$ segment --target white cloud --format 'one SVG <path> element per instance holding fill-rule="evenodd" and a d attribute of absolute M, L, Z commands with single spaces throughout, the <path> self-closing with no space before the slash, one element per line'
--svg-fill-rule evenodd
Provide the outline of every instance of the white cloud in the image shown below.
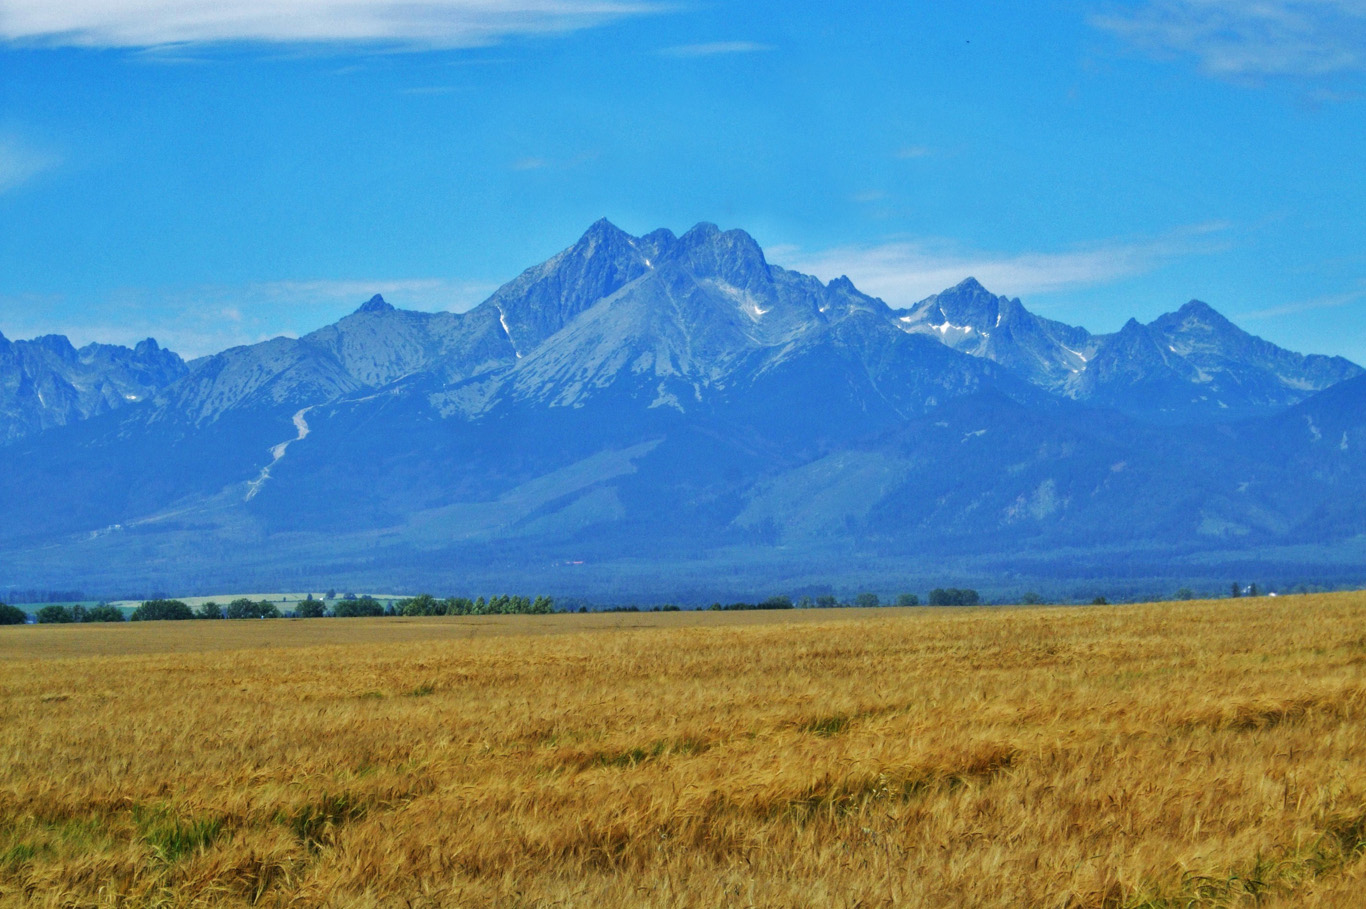
<path fill-rule="evenodd" d="M 1115 34 L 1145 52 L 1196 57 L 1205 71 L 1220 77 L 1317 76 L 1366 70 L 1366 0 L 1150 0 L 1136 5 L 1129 3 L 1092 18 L 1094 24 Z"/>
<path fill-rule="evenodd" d="M 282 0 L 37 0 L 0 0 L 0 40 L 100 47 L 153 47 L 166 45 L 236 41 L 294 43 L 348 42 L 414 47 L 462 47 L 486 45 L 512 35 L 561 32 L 599 25 L 617 18 L 664 10 L 655 0 Z"/>
<path fill-rule="evenodd" d="M 775 48 L 771 45 L 746 41 L 731 41 L 693 44 L 670 47 L 660 50 L 661 55 L 684 58 L 693 58 L 733 54 L 743 54 L 770 51 Z"/>
<path fill-rule="evenodd" d="M 996 293 L 1018 296 L 1100 285 L 1150 271 L 1178 258 L 1225 248 L 1220 236 L 1228 227 L 1220 223 L 1185 228 L 1157 238 L 1102 241 L 1061 251 L 1003 254 L 966 250 L 944 242 L 920 240 L 897 240 L 870 246 L 843 247 L 808 253 L 789 247 L 773 250 L 773 257 L 798 270 L 828 280 L 845 274 L 864 292 L 880 297 L 895 307 L 906 307 L 971 275 Z"/>
<path fill-rule="evenodd" d="M 17 187 L 56 165 L 56 159 L 49 155 L 42 153 L 15 139 L 0 136 L 0 193 Z"/>
<path fill-rule="evenodd" d="M 1356 291 L 1307 299 L 1239 314 L 1239 318 L 1252 320 L 1273 318 L 1318 310 L 1342 307 L 1366 299 L 1366 289 Z"/>

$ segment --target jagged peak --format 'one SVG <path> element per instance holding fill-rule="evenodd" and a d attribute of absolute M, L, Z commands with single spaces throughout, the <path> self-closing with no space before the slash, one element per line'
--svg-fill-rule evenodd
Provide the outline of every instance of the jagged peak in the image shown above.
<path fill-rule="evenodd" d="M 1207 322 L 1227 323 L 1228 319 L 1207 303 L 1197 299 L 1192 299 L 1178 310 L 1177 315 L 1184 317 L 1194 317 Z"/>
<path fill-rule="evenodd" d="M 847 275 L 842 275 L 830 281 L 827 286 L 827 290 L 834 291 L 857 292 L 857 289 L 851 280 Z"/>
<path fill-rule="evenodd" d="M 381 313 L 394 311 L 394 307 L 390 304 L 379 294 L 375 294 L 365 303 L 360 306 L 355 312 L 355 314 L 368 313 Z"/>
<path fill-rule="evenodd" d="M 677 237 L 672 231 L 667 228 L 659 228 L 643 236 L 641 240 L 649 244 L 662 247 L 669 245 L 677 241 Z"/>
<path fill-rule="evenodd" d="M 685 250 L 711 249 L 716 251 L 727 250 L 736 252 L 767 269 L 767 261 L 762 249 L 756 240 L 743 229 L 735 229 L 721 231 L 717 225 L 709 222 L 700 222 L 678 238 L 678 246 Z"/>
<path fill-rule="evenodd" d="M 991 294 L 974 276 L 969 276 L 949 290 L 956 292 L 965 292 Z"/>
<path fill-rule="evenodd" d="M 73 358 L 78 354 L 67 336 L 59 334 L 49 334 L 34 338 L 32 343 L 44 349 L 64 357 Z"/>
<path fill-rule="evenodd" d="M 693 241 L 711 238 L 722 234 L 719 228 L 716 224 L 709 222 L 699 222 L 683 234 L 680 239 L 684 241 Z"/>
<path fill-rule="evenodd" d="M 161 351 L 161 347 L 154 338 L 149 337 L 137 343 L 133 349 L 135 355 L 144 357 L 157 354 Z"/>
<path fill-rule="evenodd" d="M 608 218 L 602 217 L 593 223 L 585 232 L 575 246 L 581 247 L 587 245 L 598 245 L 605 241 L 616 240 L 632 241 L 634 238 L 611 222 Z"/>

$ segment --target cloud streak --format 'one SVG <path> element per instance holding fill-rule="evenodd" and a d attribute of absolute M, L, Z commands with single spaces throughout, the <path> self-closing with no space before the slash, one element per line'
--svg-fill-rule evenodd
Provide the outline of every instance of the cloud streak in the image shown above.
<path fill-rule="evenodd" d="M 1314 298 L 1238 314 L 1240 318 L 1253 320 L 1274 318 L 1319 310 L 1343 307 L 1366 299 L 1366 289 Z"/>
<path fill-rule="evenodd" d="M 15 139 L 0 137 L 0 193 L 16 188 L 56 165 L 56 159 L 33 149 Z"/>
<path fill-rule="evenodd" d="M 1194 57 L 1206 73 L 1224 78 L 1290 77 L 1319 77 L 1342 73 L 1366 71 L 1366 0 L 1148 0 L 1138 4 L 1131 3 L 1092 17 L 1092 23 L 1147 53 Z"/>
<path fill-rule="evenodd" d="M 483 46 L 513 36 L 566 32 L 600 25 L 624 17 L 662 11 L 664 7 L 653 0 L 283 0 L 0 0 L 0 40 L 55 45 L 134 48 L 229 42 L 304 43 L 350 43 L 414 48 Z"/>
<path fill-rule="evenodd" d="M 995 292 L 1013 295 L 1039 294 L 1106 284 L 1153 270 L 1177 259 L 1227 248 L 1221 236 L 1228 228 L 1223 223 L 1192 226 L 1157 238 L 1097 242 L 1062 251 L 1003 254 L 964 250 L 939 241 L 899 240 L 871 246 L 843 247 L 811 253 L 793 249 L 774 251 L 787 259 L 791 267 L 827 280 L 846 274 L 862 291 L 880 297 L 895 307 L 906 307 L 971 275 Z"/>
<path fill-rule="evenodd" d="M 676 46 L 662 49 L 659 53 L 664 56 L 683 58 L 698 58 L 722 55 L 745 54 L 770 51 L 775 48 L 771 45 L 747 41 L 730 41 L 692 44 Z"/>

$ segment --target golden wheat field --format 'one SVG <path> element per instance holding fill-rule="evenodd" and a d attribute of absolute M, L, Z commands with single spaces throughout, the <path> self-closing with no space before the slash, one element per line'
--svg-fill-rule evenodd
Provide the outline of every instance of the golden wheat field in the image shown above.
<path fill-rule="evenodd" d="M 8 906 L 1126 907 L 1366 905 L 1366 595 L 1348 594 L 1133 607 L 753 613 L 168 623 L 0 628 L 0 904 Z"/>

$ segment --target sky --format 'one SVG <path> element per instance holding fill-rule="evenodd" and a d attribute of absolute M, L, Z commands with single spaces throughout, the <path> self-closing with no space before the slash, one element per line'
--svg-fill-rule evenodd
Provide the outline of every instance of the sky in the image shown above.
<path fill-rule="evenodd" d="M 995 3 L 617 0 L 0 0 L 0 332 L 12 339 L 61 332 L 76 342 L 132 343 L 150 335 L 187 357 L 330 324 L 378 291 L 399 308 L 462 310 L 575 240 L 600 216 L 635 234 L 708 222 L 749 231 L 776 264 L 832 279 L 842 274 L 894 306 L 906 306 L 970 275 L 1041 314 L 1104 333 L 1202 298 L 1249 331 L 1296 350 L 1366 359 L 1366 0 L 1038 0 Z"/>

